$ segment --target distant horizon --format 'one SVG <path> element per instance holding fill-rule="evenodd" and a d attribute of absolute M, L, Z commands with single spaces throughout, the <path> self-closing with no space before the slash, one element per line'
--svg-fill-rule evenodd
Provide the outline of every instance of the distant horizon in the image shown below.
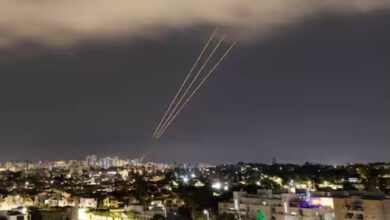
<path fill-rule="evenodd" d="M 129 160 L 140 159 L 137 156 L 133 157 L 122 157 L 119 155 L 106 155 L 90 154 L 86 155 L 82 158 L 50 159 L 36 159 L 28 160 L 30 159 L 22 160 L 1 160 L 0 158 L 0 163 L 11 162 L 29 162 L 33 163 L 40 162 L 48 162 L 69 161 L 85 161 L 87 156 L 96 156 L 100 158 L 111 157 L 117 157 L 121 160 Z M 166 164 L 173 163 L 193 165 L 200 164 L 215 165 L 215 166 L 228 164 L 231 165 L 235 165 L 239 163 L 247 163 L 260 164 L 273 165 L 273 158 L 270 158 L 270 162 L 250 161 L 224 162 L 218 163 L 213 163 L 201 161 L 194 162 L 174 161 L 176 160 L 167 161 L 149 160 L 146 158 L 144 158 L 143 163 L 151 162 L 154 163 L 168 163 Z M 325 163 L 313 161 L 307 161 L 299 163 L 295 162 L 291 162 L 281 161 L 276 160 L 276 164 L 287 165 L 291 164 L 292 165 L 299 165 L 301 166 L 307 164 L 307 163 L 312 164 L 332 166 L 338 166 L 352 164 L 362 164 L 366 165 L 371 164 L 379 164 L 383 163 L 386 164 L 390 163 L 390 161 L 380 161 L 358 162 L 353 162 L 337 163 L 339 164 L 333 163 Z"/>

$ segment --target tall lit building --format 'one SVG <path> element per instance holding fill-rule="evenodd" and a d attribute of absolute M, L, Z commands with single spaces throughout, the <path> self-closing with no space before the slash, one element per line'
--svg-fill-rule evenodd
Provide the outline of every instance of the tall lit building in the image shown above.
<path fill-rule="evenodd" d="M 86 166 L 97 166 L 98 164 L 98 157 L 95 155 L 88 155 L 86 158 L 86 162 L 85 160 Z"/>

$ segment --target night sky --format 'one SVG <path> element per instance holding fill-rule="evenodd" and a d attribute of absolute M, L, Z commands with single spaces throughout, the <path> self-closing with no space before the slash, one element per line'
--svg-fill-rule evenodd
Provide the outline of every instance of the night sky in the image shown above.
<path fill-rule="evenodd" d="M 124 158 L 138 157 L 143 154 L 152 161 L 206 162 L 213 163 L 248 161 L 269 163 L 274 156 L 279 162 L 303 163 L 307 161 L 331 164 L 349 162 L 389 161 L 390 149 L 390 27 L 390 10 L 381 10 L 376 12 L 348 15 L 324 14 L 312 17 L 272 32 L 265 37 L 260 34 L 240 42 L 231 54 L 178 117 L 160 140 L 153 140 L 151 136 L 163 113 L 213 29 L 212 25 L 202 25 L 171 29 L 158 37 L 145 37 L 113 39 L 58 48 L 47 48 L 25 41 L 19 45 L 0 50 L 0 55 L 4 58 L 0 62 L 0 160 L 80 159 L 89 154 L 106 155 L 118 155 Z"/>

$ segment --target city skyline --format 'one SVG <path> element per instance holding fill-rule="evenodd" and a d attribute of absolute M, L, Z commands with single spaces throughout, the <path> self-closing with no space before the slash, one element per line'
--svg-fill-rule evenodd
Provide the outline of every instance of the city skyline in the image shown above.
<path fill-rule="evenodd" d="M 312 164 L 301 165 L 273 163 L 269 164 L 247 163 L 213 165 L 201 164 L 192 165 L 171 163 L 165 164 L 143 162 L 143 158 L 131 160 L 122 160 L 117 157 L 104 157 L 100 158 L 95 155 L 89 155 L 83 160 L 40 162 L 13 162 L 0 163 L 0 217 L 24 219 L 62 219 L 95 220 L 111 218 L 115 220 L 145 219 L 162 220 L 166 219 L 229 220 L 239 219 L 252 220 L 261 214 L 264 219 L 273 220 L 272 216 L 300 219 L 300 217 L 315 220 L 327 219 L 331 220 L 348 219 L 362 219 L 366 216 L 372 216 L 376 219 L 389 219 L 389 189 L 390 175 L 389 171 L 390 163 L 360 164 L 347 164 L 339 166 Z"/>
<path fill-rule="evenodd" d="M 202 166 L 204 165 L 209 166 L 218 166 L 244 164 L 251 164 L 270 165 L 268 166 L 277 165 L 291 165 L 296 166 L 315 165 L 337 167 L 347 166 L 354 165 L 385 165 L 390 163 L 386 161 L 361 162 L 357 162 L 333 163 L 334 164 L 326 163 L 321 163 L 317 161 L 304 161 L 299 163 L 295 163 L 287 161 L 281 161 L 274 157 L 269 159 L 268 161 L 233 161 L 221 163 L 216 163 L 201 161 L 180 161 L 176 160 L 168 161 L 157 161 L 147 158 L 145 154 L 140 155 L 136 155 L 128 157 L 124 157 L 116 155 L 103 155 L 92 154 L 71 158 L 57 158 L 45 160 L 41 159 L 9 160 L 0 160 L 0 165 L 11 164 L 39 164 L 41 163 L 46 164 L 67 163 L 71 163 L 75 162 L 89 164 L 91 159 L 95 161 L 95 165 L 90 165 L 103 168 L 116 167 L 116 165 L 111 165 L 107 167 L 105 164 L 109 163 L 116 164 L 121 164 L 117 167 L 121 167 L 129 165 L 134 165 L 134 163 L 141 165 L 150 164 L 171 165 L 176 164 L 180 166 L 187 166 L 191 167 Z"/>
<path fill-rule="evenodd" d="M 88 154 L 132 156 L 145 154 L 152 161 L 174 161 L 203 162 L 217 164 L 229 162 L 247 161 L 269 163 L 274 156 L 281 162 L 302 164 L 306 161 L 327 164 L 338 164 L 350 162 L 387 162 L 390 151 L 390 106 L 389 102 L 390 40 L 390 10 L 384 6 L 378 10 L 365 10 L 354 13 L 334 13 L 326 11 L 275 27 L 274 31 L 265 31 L 252 23 L 255 35 L 240 34 L 242 29 L 217 21 L 176 26 L 161 33 L 148 37 L 131 37 L 121 33 L 108 36 L 102 40 L 88 42 L 82 41 L 70 46 L 51 47 L 33 39 L 16 40 L 9 46 L 0 40 L 0 114 L 0 161 L 13 160 L 34 160 L 81 159 Z M 222 24 L 221 28 L 240 41 L 227 62 L 223 63 L 178 117 L 160 140 L 152 140 L 151 135 L 168 104 L 215 26 Z M 41 40 L 58 40 L 55 36 Z M 0 29 L 7 26 L 0 22 Z M 250 33 L 251 27 L 243 26 Z"/>

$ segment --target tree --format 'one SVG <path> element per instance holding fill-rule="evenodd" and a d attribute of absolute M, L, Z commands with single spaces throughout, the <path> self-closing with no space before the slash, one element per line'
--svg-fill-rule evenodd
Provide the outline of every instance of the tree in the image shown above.
<path fill-rule="evenodd" d="M 165 220 L 165 217 L 163 215 L 159 214 L 155 214 L 152 218 L 151 220 Z"/>
<path fill-rule="evenodd" d="M 228 214 L 226 213 L 219 215 L 217 219 L 220 220 L 235 220 L 235 216 L 233 214 L 229 213 Z"/>

